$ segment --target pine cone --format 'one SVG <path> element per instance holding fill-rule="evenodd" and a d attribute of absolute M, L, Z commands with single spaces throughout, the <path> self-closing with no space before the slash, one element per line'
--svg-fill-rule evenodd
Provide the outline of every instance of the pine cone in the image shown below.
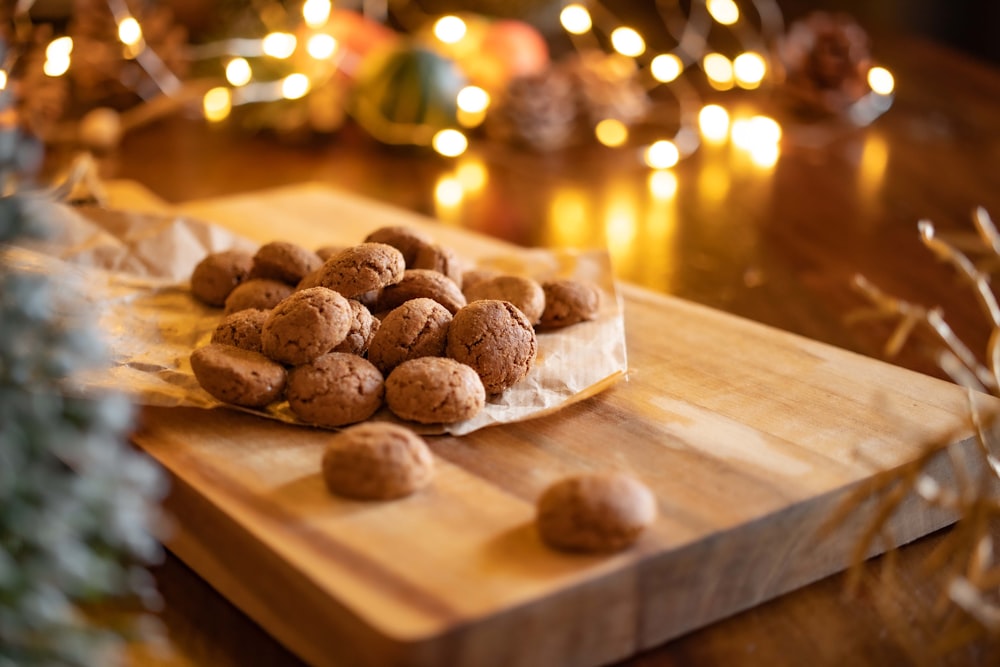
<path fill-rule="evenodd" d="M 575 83 L 581 115 L 592 126 L 605 119 L 616 119 L 628 125 L 641 119 L 648 111 L 650 102 L 646 91 L 637 80 L 635 64 L 632 60 L 615 54 L 608 54 L 598 51 L 587 51 L 570 58 L 564 65 Z"/>
<path fill-rule="evenodd" d="M 572 143 L 577 138 L 577 104 L 574 80 L 564 69 L 551 68 L 542 74 L 515 78 L 508 85 L 501 98 L 490 111 L 486 125 L 487 134 L 499 140 L 518 144 L 540 151 L 558 150 Z"/>

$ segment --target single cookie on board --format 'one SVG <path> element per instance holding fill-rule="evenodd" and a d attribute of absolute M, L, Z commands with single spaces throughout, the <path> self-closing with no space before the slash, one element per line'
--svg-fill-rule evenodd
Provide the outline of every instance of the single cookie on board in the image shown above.
<path fill-rule="evenodd" d="M 254 257 L 253 267 L 251 271 L 251 277 L 258 278 L 268 278 L 281 281 L 295 286 L 308 274 L 317 269 L 323 264 L 323 260 L 314 252 L 293 243 L 282 241 L 274 241 L 260 246 Z"/>
<path fill-rule="evenodd" d="M 351 309 L 352 317 L 350 328 L 344 340 L 332 350 L 336 352 L 342 352 L 359 355 L 363 355 L 367 352 L 375 333 L 379 330 L 381 323 L 363 304 L 351 298 L 348 302 Z"/>
<path fill-rule="evenodd" d="M 333 256 L 324 263 L 319 278 L 319 284 L 336 291 L 348 298 L 356 298 L 368 292 L 399 282 L 405 269 L 405 262 L 400 251 L 389 245 L 381 243 L 363 243 L 348 248 Z"/>
<path fill-rule="evenodd" d="M 365 242 L 382 243 L 392 246 L 399 250 L 403 256 L 406 268 L 412 268 L 412 264 L 421 245 L 433 243 L 433 239 L 426 233 L 414 227 L 401 225 L 382 227 L 372 232 L 365 238 Z"/>
<path fill-rule="evenodd" d="M 425 424 L 458 422 L 475 416 L 484 408 L 486 393 L 478 374 L 470 367 L 448 358 L 438 357 L 424 357 L 402 362 L 386 378 L 385 403 L 395 415 L 403 419 Z"/>
<path fill-rule="evenodd" d="M 293 292 L 293 288 L 283 282 L 270 279 L 249 279 L 236 287 L 225 300 L 224 314 L 229 314 L 246 309 L 270 310 Z"/>
<path fill-rule="evenodd" d="M 654 522 L 657 512 L 655 498 L 647 487 L 633 478 L 622 474 L 589 473 L 568 477 L 554 483 L 544 491 L 537 503 L 536 525 L 543 541 L 553 548 L 568 551 L 595 553 L 620 551 L 633 544 L 647 527 Z"/>
<path fill-rule="evenodd" d="M 270 311 L 254 309 L 245 309 L 230 314 L 224 317 L 214 330 L 211 339 L 212 343 L 229 345 L 256 352 L 261 352 L 261 329 Z"/>
<path fill-rule="evenodd" d="M 374 335 L 368 350 L 368 359 L 385 374 L 404 361 L 420 357 L 444 355 L 449 325 L 452 319 L 451 313 L 443 306 L 430 298 L 417 298 L 408 301 L 393 310 L 384 317 L 378 330 Z"/>
<path fill-rule="evenodd" d="M 538 323 L 545 308 L 545 294 L 540 284 L 536 281 L 527 277 L 512 275 L 501 275 L 493 277 L 481 279 L 463 290 L 468 302 L 486 299 L 492 299 L 508 301 L 517 307 L 525 316 L 532 325 Z"/>
<path fill-rule="evenodd" d="M 329 491 L 337 495 L 360 500 L 392 500 L 407 496 L 428 485 L 433 477 L 434 463 L 430 450 L 421 438 L 405 427 L 385 422 L 372 422 L 349 427 L 331 437 L 323 453 L 322 462 L 323 479 Z"/>
<path fill-rule="evenodd" d="M 408 268 L 432 270 L 446 275 L 461 289 L 465 265 L 457 254 L 450 248 L 436 244 L 423 243 L 419 246 L 415 257 L 412 263 Z"/>
<path fill-rule="evenodd" d="M 289 372 L 286 393 L 290 408 L 294 414 L 304 421 L 327 427 L 337 427 L 362 421 L 370 417 L 381 407 L 384 394 L 383 376 L 374 365 L 361 357 L 346 353 L 332 352 L 318 358 L 307 364 L 296 367 Z"/>
<path fill-rule="evenodd" d="M 284 364 L 297 365 L 307 363 L 330 351 L 344 340 L 353 322 L 353 313 L 347 299 L 335 291 L 322 287 L 315 287 L 295 292 L 279 303 L 270 313 L 264 323 L 261 334 L 262 350 L 265 355 Z"/>
<path fill-rule="evenodd" d="M 189 359 L 195 376 L 202 388 L 220 401 L 246 407 L 260 408 L 280 399 L 286 384 L 286 372 L 284 367 L 259 353 L 227 345 L 211 344 L 195 350 Z"/>
<path fill-rule="evenodd" d="M 531 324 L 520 310 L 509 302 L 497 300 L 481 300 L 469 304 L 455 314 L 449 329 L 446 351 L 447 356 L 470 366 L 479 374 L 488 395 L 499 394 L 525 377 L 534 363 L 537 352 L 537 340 Z"/>
<path fill-rule="evenodd" d="M 253 265 L 252 255 L 246 252 L 231 250 L 209 254 L 196 265 L 191 275 L 191 290 L 194 297 L 208 305 L 222 307 L 230 293 L 240 284 L 248 278 Z"/>
<path fill-rule="evenodd" d="M 422 297 L 432 299 L 442 305 L 453 314 L 466 305 L 466 299 L 455 282 L 439 272 L 423 269 L 407 269 L 399 282 L 383 289 L 377 299 L 373 310 L 377 313 L 393 310 L 409 300 Z"/>
<path fill-rule="evenodd" d="M 541 329 L 551 329 L 560 328 L 595 318 L 600 308 L 600 291 L 594 284 L 568 279 L 546 281 L 542 285 L 545 296 L 545 308 L 538 323 Z"/>

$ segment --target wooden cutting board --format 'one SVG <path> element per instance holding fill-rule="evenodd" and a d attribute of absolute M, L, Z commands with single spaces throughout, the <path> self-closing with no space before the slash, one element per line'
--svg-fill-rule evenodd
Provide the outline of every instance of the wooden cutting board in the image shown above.
<path fill-rule="evenodd" d="M 848 495 L 880 473 L 912 462 L 928 442 L 946 440 L 957 449 L 973 447 L 967 392 L 957 386 L 679 300 L 622 284 L 630 371 L 627 380 L 592 398 L 537 420 L 488 428 L 466 436 L 429 439 L 439 470 L 431 489 L 392 504 L 351 502 L 326 494 L 319 475 L 321 451 L 328 434 L 225 410 L 147 408 L 135 442 L 167 468 L 174 480 L 167 506 L 176 519 L 169 546 L 197 572 L 305 660 L 319 666 L 417 665 L 586 666 L 612 662 L 845 568 L 874 504 L 865 504 L 832 532 L 819 531 Z M 642 479 L 657 495 L 661 517 L 635 548 L 616 556 L 561 555 L 542 546 L 532 527 L 534 501 L 546 485 L 563 475 L 586 470 L 621 470 Z M 358 241 L 369 229 L 386 224 L 433 224 L 419 217 L 318 186 L 304 186 L 186 205 L 180 209 L 262 241 L 280 238 L 311 245 Z M 948 523 L 949 518 L 910 499 L 889 524 L 889 542 L 903 544 Z M 512 251 L 512 247 L 436 224 L 429 229 L 440 241 L 474 254 Z M 997 414 L 998 401 L 981 395 L 976 403 L 986 416 Z M 945 456 L 933 468 L 942 480 L 953 476 Z"/>

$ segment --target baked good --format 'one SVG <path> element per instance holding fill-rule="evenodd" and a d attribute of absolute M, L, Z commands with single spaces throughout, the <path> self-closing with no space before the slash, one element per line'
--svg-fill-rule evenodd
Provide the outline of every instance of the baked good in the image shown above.
<path fill-rule="evenodd" d="M 283 282 L 271 279 L 249 279 L 235 287 L 225 301 L 224 314 L 229 314 L 246 309 L 270 310 L 293 292 L 293 288 Z"/>
<path fill-rule="evenodd" d="M 359 355 L 363 355 L 367 352 L 373 337 L 380 327 L 380 323 L 363 304 L 351 298 L 348 302 L 351 309 L 352 318 L 349 330 L 343 341 L 332 349 L 337 352 L 344 352 Z"/>
<path fill-rule="evenodd" d="M 261 352 L 261 329 L 270 311 L 254 309 L 244 309 L 225 316 L 213 332 L 211 339 L 212 343 L 231 345 L 240 348 L 257 352 Z"/>
<path fill-rule="evenodd" d="M 314 252 L 293 243 L 282 241 L 274 241 L 269 243 L 262 245 L 254 256 L 251 277 L 256 278 L 268 278 L 278 280 L 295 286 L 308 274 L 317 269 L 323 264 L 323 260 Z"/>
<path fill-rule="evenodd" d="M 325 245 L 316 249 L 315 254 L 324 262 L 334 255 L 346 249 L 346 246 L 338 245 Z"/>
<path fill-rule="evenodd" d="M 421 243 L 419 246 L 412 264 L 408 264 L 408 268 L 433 270 L 446 275 L 461 288 L 464 271 L 464 265 L 456 253 L 449 248 L 436 244 Z"/>
<path fill-rule="evenodd" d="M 394 247 L 400 251 L 403 256 L 406 268 L 411 268 L 417 252 L 420 246 L 433 244 L 433 239 L 427 233 L 413 227 L 402 225 L 382 227 L 372 232 L 365 238 L 365 242 L 383 243 Z"/>
<path fill-rule="evenodd" d="M 463 291 L 468 302 L 485 299 L 496 299 L 510 302 L 520 310 L 532 325 L 538 324 L 545 307 L 545 294 L 540 284 L 534 280 L 526 277 L 514 275 L 501 275 L 479 280 L 468 286 Z"/>
<path fill-rule="evenodd" d="M 246 407 L 260 408 L 280 399 L 286 384 L 286 372 L 284 367 L 259 353 L 227 345 L 210 344 L 195 350 L 189 359 L 195 376 L 202 388 L 220 401 Z"/>
<path fill-rule="evenodd" d="M 598 288 L 590 283 L 569 279 L 545 281 L 542 286 L 545 296 L 545 307 L 539 322 L 540 329 L 555 329 L 594 319 L 599 311 L 601 294 Z"/>
<path fill-rule="evenodd" d="M 547 488 L 538 500 L 537 507 L 536 525 L 542 540 L 551 547 L 561 550 L 596 553 L 620 551 L 633 544 L 647 527 L 652 524 L 656 516 L 656 500 L 648 488 L 633 478 L 619 473 L 587 473 L 572 476 L 559 480 Z"/>
<path fill-rule="evenodd" d="M 451 313 L 443 306 L 430 298 L 416 298 L 408 301 L 393 310 L 384 317 L 378 330 L 374 335 L 368 350 L 368 359 L 385 374 L 406 360 L 427 356 L 440 356 L 444 354 L 449 325 L 452 319 Z"/>
<path fill-rule="evenodd" d="M 374 422 L 352 426 L 332 436 L 325 448 L 322 459 L 322 471 L 325 484 L 332 493 L 354 499 L 369 500 L 390 500 L 408 496 L 431 482 L 434 471 L 433 456 L 424 441 L 410 430 L 398 425 L 384 422 Z"/>
<path fill-rule="evenodd" d="M 473 268 L 464 271 L 462 275 L 462 286 L 463 292 L 473 285 L 485 279 L 501 275 L 499 271 L 487 268 Z"/>
<path fill-rule="evenodd" d="M 458 422 L 475 416 L 484 408 L 486 393 L 479 376 L 471 367 L 444 357 L 422 357 L 406 361 L 398 365 L 386 378 L 385 401 L 389 409 L 399 418 L 425 424 Z"/>
<path fill-rule="evenodd" d="M 497 300 L 480 300 L 469 304 L 455 314 L 449 329 L 446 351 L 447 356 L 470 366 L 479 374 L 488 395 L 499 394 L 525 377 L 534 363 L 537 352 L 537 340 L 531 324 L 520 310 L 509 302 Z"/>
<path fill-rule="evenodd" d="M 291 411 L 303 421 L 323 426 L 337 427 L 362 421 L 370 417 L 381 407 L 384 394 L 383 376 L 374 365 L 360 357 L 349 353 L 330 352 L 306 364 L 295 367 L 289 372 L 286 394 Z"/>
<path fill-rule="evenodd" d="M 191 292 L 195 298 L 210 306 L 219 307 L 224 305 L 227 297 L 237 286 L 248 278 L 253 265 L 253 259 L 251 253 L 235 250 L 229 250 L 210 254 L 200 260 L 193 270 L 191 278 Z"/>
<path fill-rule="evenodd" d="M 269 314 L 262 327 L 261 338 L 263 353 L 275 360 L 288 365 L 298 365 L 306 363 L 330 351 L 344 340 L 353 322 L 353 313 L 348 301 L 338 293 L 324 287 L 314 287 L 295 292 L 279 303 Z"/>
<path fill-rule="evenodd" d="M 358 297 L 368 292 L 399 282 L 405 269 L 405 262 L 400 251 L 389 245 L 381 243 L 363 243 L 348 248 L 333 256 L 324 263 L 318 281 L 320 285 L 334 290 L 348 298 Z"/>
<path fill-rule="evenodd" d="M 384 288 L 378 296 L 374 308 L 375 312 L 391 311 L 409 300 L 423 297 L 432 299 L 442 305 L 453 314 L 466 305 L 466 299 L 457 285 L 450 279 L 441 273 L 426 269 L 407 269 L 398 283 Z"/>

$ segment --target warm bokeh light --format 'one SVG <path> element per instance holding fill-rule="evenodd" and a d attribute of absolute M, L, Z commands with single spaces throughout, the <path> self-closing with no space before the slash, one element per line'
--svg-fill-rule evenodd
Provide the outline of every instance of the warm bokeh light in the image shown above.
<path fill-rule="evenodd" d="M 265 55 L 278 59 L 285 59 L 290 57 L 294 52 L 297 45 L 297 41 L 295 36 L 289 33 L 277 32 L 273 32 L 264 37 L 262 44 L 262 49 Z"/>
<path fill-rule="evenodd" d="M 889 145 L 882 135 L 873 132 L 865 134 L 865 141 L 860 163 L 859 174 L 859 185 L 863 194 L 873 196 L 880 190 L 889 160 Z"/>
<path fill-rule="evenodd" d="M 622 267 L 630 266 L 636 249 L 636 241 L 639 230 L 637 207 L 637 201 L 630 188 L 615 188 L 608 193 L 604 227 L 606 245 L 614 265 Z"/>
<path fill-rule="evenodd" d="M 609 147 L 618 147 L 624 144 L 628 139 L 628 128 L 624 123 L 617 119 L 610 118 L 600 121 L 595 127 L 595 135 L 598 141 L 602 144 Z"/>
<path fill-rule="evenodd" d="M 741 87 L 747 89 L 753 89 L 759 87 L 765 76 L 767 67 L 766 62 L 762 56 L 755 52 L 745 52 L 736 57 L 733 62 L 733 70 L 736 82 Z"/>
<path fill-rule="evenodd" d="M 311 28 L 316 28 L 321 27 L 326 24 L 330 16 L 332 4 L 329 0 L 306 0 L 302 8 L 302 13 L 305 23 Z"/>
<path fill-rule="evenodd" d="M 64 59 L 69 57 L 73 49 L 73 41 L 71 37 L 67 36 L 63 36 L 53 40 L 47 45 L 45 53 L 46 59 Z"/>
<path fill-rule="evenodd" d="M 450 207 L 454 207 L 461 203 L 464 197 L 464 190 L 460 181 L 454 177 L 443 177 L 438 180 L 434 192 L 435 201 L 439 206 Z"/>
<path fill-rule="evenodd" d="M 488 180 L 488 172 L 486 167 L 480 160 L 469 157 L 464 157 L 456 170 L 456 176 L 463 188 L 465 192 L 475 193 L 481 191 L 485 186 Z"/>
<path fill-rule="evenodd" d="M 230 113 L 232 104 L 232 100 L 230 90 L 224 87 L 217 87 L 209 90 L 205 95 L 203 99 L 203 110 L 205 118 L 212 122 L 217 122 L 226 118 Z"/>
<path fill-rule="evenodd" d="M 305 96 L 309 91 L 311 87 L 311 83 L 309 79 L 305 74 L 299 73 L 294 73 L 285 77 L 281 82 L 281 95 L 285 98 L 290 100 L 299 99 Z"/>
<path fill-rule="evenodd" d="M 667 140 L 659 140 L 652 144 L 646 151 L 644 157 L 645 163 L 650 167 L 656 169 L 667 169 L 676 165 L 681 157 L 678 149 L 674 142 Z"/>
<path fill-rule="evenodd" d="M 890 95 L 894 90 L 895 83 L 893 75 L 886 69 L 882 67 L 873 67 L 868 71 L 867 80 L 872 91 L 880 95 Z"/>
<path fill-rule="evenodd" d="M 336 51 L 338 44 L 336 39 L 330 35 L 323 33 L 318 33 L 309 38 L 307 45 L 307 51 L 311 57 L 317 60 L 325 60 L 330 58 Z"/>
<path fill-rule="evenodd" d="M 6 70 L 0 68 L 0 90 L 5 90 L 7 85 L 8 79 L 8 75 Z"/>
<path fill-rule="evenodd" d="M 739 19 L 740 13 L 738 7 L 733 0 L 708 0 L 706 4 L 708 10 L 713 19 L 723 25 L 734 25 Z"/>
<path fill-rule="evenodd" d="M 560 21 L 564 29 L 571 34 L 581 35 L 591 30 L 592 26 L 592 20 L 588 10 L 583 6 L 579 4 L 570 4 L 563 8 L 560 14 Z"/>
<path fill-rule="evenodd" d="M 638 57 L 644 53 L 646 47 L 645 42 L 641 35 L 633 29 L 628 27 L 618 27 L 611 34 L 611 42 L 614 49 L 622 55 L 630 57 Z"/>
<path fill-rule="evenodd" d="M 459 17 L 453 15 L 449 15 L 440 18 L 435 23 L 433 27 L 433 34 L 442 42 L 448 44 L 454 44 L 458 42 L 466 35 L 467 29 L 466 23 Z"/>
<path fill-rule="evenodd" d="M 59 57 L 46 59 L 43 65 L 43 70 L 44 74 L 50 77 L 59 77 L 66 73 L 70 67 L 71 61 L 68 56 L 61 56 Z"/>
<path fill-rule="evenodd" d="M 123 44 L 130 46 L 136 46 L 143 38 L 141 26 L 135 18 L 131 17 L 127 17 L 120 22 L 118 26 L 118 37 Z"/>
<path fill-rule="evenodd" d="M 591 240 L 591 229 L 589 225 L 589 204 L 590 200 L 586 192 L 576 187 L 561 186 L 557 189 L 551 200 L 547 216 L 547 243 L 555 246 L 572 247 L 582 247 L 588 245 Z"/>
<path fill-rule="evenodd" d="M 246 85 L 252 78 L 252 70 L 250 65 L 246 59 L 240 57 L 232 59 L 226 66 L 225 74 L 228 82 L 233 86 L 238 87 Z"/>
<path fill-rule="evenodd" d="M 656 80 L 665 83 L 673 81 L 682 73 L 684 68 L 683 63 L 679 57 L 673 54 L 660 54 L 653 59 L 650 65 L 651 73 Z"/>
<path fill-rule="evenodd" d="M 761 142 L 753 145 L 749 152 L 752 162 L 759 167 L 766 168 L 771 168 L 777 163 L 780 152 L 780 146 L 776 143 L 769 143 Z"/>
<path fill-rule="evenodd" d="M 782 135 L 782 130 L 778 122 L 768 116 L 758 115 L 750 119 L 751 128 L 755 143 L 777 144 L 781 141 Z"/>
<path fill-rule="evenodd" d="M 468 147 L 468 140 L 462 132 L 454 129 L 445 129 L 436 133 L 432 140 L 432 146 L 436 152 L 447 157 L 457 157 L 466 151 Z"/>
<path fill-rule="evenodd" d="M 470 113 L 480 113 L 486 111 L 490 104 L 490 97 L 487 91 L 480 87 L 476 86 L 466 86 L 457 94 L 457 105 L 460 110 Z"/>
<path fill-rule="evenodd" d="M 741 149 L 749 151 L 754 144 L 753 129 L 751 121 L 745 118 L 732 120 L 731 127 L 731 138 L 734 145 Z"/>
<path fill-rule="evenodd" d="M 711 104 L 702 108 L 698 115 L 699 128 L 702 134 L 707 140 L 718 143 L 723 141 L 728 137 L 729 131 L 730 120 L 728 112 L 722 106 Z"/>
<path fill-rule="evenodd" d="M 708 161 L 702 165 L 698 178 L 698 196 L 701 200 L 715 204 L 721 204 L 725 202 L 728 196 L 731 185 L 730 166 L 719 161 Z"/>
<path fill-rule="evenodd" d="M 732 62 L 724 55 L 717 53 L 708 53 L 703 59 L 703 68 L 711 86 L 717 90 L 727 90 L 732 88 L 734 76 Z"/>
<path fill-rule="evenodd" d="M 648 181 L 648 185 L 650 192 L 656 199 L 665 200 L 674 198 L 678 188 L 678 182 L 677 177 L 672 171 L 664 170 L 655 170 L 649 176 Z"/>

